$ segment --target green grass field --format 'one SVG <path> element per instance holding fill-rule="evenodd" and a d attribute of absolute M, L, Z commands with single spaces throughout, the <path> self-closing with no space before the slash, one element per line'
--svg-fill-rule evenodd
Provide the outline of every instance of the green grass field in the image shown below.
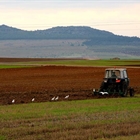
<path fill-rule="evenodd" d="M 46 65 L 44 64 L 51 65 L 72 65 L 79 66 L 77 65 L 84 66 L 123 66 L 121 65 L 131 66 L 135 65 L 140 66 L 140 60 L 86 60 L 82 59 L 80 60 L 61 60 L 47 61 L 33 62 L 19 63 L 22 64 L 28 64 L 32 65 L 37 64 L 44 65 L 42 64 Z"/>
<path fill-rule="evenodd" d="M 55 102 L 35 103 L 15 105 L 0 106 L 0 140 L 44 140 L 48 139 L 55 140 L 91 140 L 95 139 L 102 140 L 100 139 L 107 140 L 135 140 L 139 140 L 140 136 L 140 104 L 140 98 L 136 97 L 132 98 L 128 97 L 129 98 L 117 98 L 101 99 L 85 100 L 71 101 Z"/>
<path fill-rule="evenodd" d="M 9 65 L 0 65 L 0 69 L 4 69 L 13 68 L 27 68 L 32 66 L 20 65 L 11 65 L 7 64 Z"/>
<path fill-rule="evenodd" d="M 33 66 L 50 65 L 62 65 L 71 66 L 69 65 L 76 66 L 138 66 L 139 68 L 140 64 L 140 60 L 88 60 L 83 59 L 79 60 L 57 60 L 49 61 L 51 60 L 45 61 L 37 61 L 21 62 L 14 62 L 2 64 L 0 64 L 0 68 L 12 68 L 29 67 Z"/>

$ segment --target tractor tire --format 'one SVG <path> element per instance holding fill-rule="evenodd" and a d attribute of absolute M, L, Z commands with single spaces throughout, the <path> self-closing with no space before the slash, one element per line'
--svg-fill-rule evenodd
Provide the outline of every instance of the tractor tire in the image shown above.
<path fill-rule="evenodd" d="M 128 90 L 126 82 L 123 82 L 122 85 L 122 94 L 123 92 L 122 96 L 125 97 L 127 96 L 128 92 Z"/>
<path fill-rule="evenodd" d="M 130 97 L 133 97 L 134 95 L 134 88 L 129 87 L 131 88 L 129 88 Z"/>

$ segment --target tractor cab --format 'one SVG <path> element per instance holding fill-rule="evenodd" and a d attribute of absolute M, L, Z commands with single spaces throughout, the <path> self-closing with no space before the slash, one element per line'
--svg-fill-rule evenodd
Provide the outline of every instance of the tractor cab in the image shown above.
<path fill-rule="evenodd" d="M 112 68 L 108 68 L 110 69 L 106 69 L 105 72 L 105 78 L 120 78 L 125 79 L 123 78 L 128 78 L 127 71 L 126 69 L 120 69 Z"/>

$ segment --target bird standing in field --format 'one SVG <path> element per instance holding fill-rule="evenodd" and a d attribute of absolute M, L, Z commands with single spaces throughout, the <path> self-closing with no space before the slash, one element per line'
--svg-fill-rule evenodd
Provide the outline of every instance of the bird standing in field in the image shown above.
<path fill-rule="evenodd" d="M 50 100 L 54 101 L 55 99 L 55 97 L 54 97 Z"/>
<path fill-rule="evenodd" d="M 32 98 L 32 102 L 36 101 L 35 100 L 35 98 Z"/>
<path fill-rule="evenodd" d="M 15 99 L 14 100 L 13 98 L 12 103 L 15 103 Z"/>
<path fill-rule="evenodd" d="M 69 95 L 68 95 L 64 97 L 66 98 L 65 99 L 69 98 Z"/>
<path fill-rule="evenodd" d="M 54 99 L 57 100 L 59 99 L 59 96 L 58 96 Z"/>

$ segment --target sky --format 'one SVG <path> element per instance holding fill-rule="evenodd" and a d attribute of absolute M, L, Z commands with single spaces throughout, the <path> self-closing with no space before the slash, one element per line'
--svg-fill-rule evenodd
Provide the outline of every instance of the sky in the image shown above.
<path fill-rule="evenodd" d="M 108 31 L 113 33 L 117 35 L 130 36 L 135 36 L 140 37 L 140 0 L 0 0 L 0 25 L 4 24 L 9 26 L 14 27 L 25 30 L 42 30 L 58 26 L 89 26 L 92 28 Z"/>

